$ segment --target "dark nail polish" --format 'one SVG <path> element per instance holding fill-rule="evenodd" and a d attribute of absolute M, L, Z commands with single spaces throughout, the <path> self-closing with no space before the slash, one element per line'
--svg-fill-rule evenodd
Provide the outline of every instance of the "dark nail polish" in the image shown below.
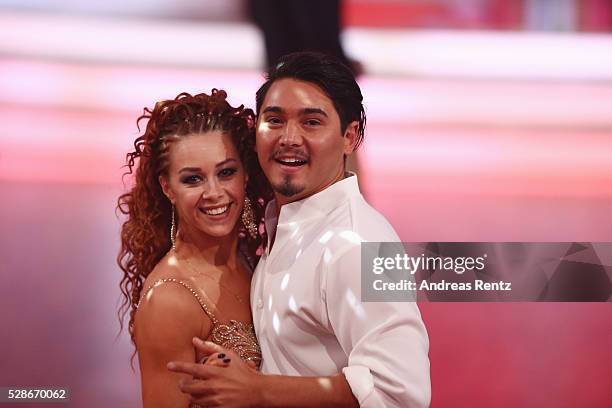
<path fill-rule="evenodd" d="M 231 359 L 229 358 L 227 358 L 222 361 L 225 363 L 230 363 Z"/>
<path fill-rule="evenodd" d="M 225 354 L 223 353 L 219 353 L 218 356 L 218 358 L 222 359 L 225 358 Z"/>

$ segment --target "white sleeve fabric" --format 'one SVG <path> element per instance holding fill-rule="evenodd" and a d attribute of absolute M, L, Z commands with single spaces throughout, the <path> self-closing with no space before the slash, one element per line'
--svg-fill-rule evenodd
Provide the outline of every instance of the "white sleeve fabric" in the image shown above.
<path fill-rule="evenodd" d="M 418 308 L 415 302 L 361 302 L 361 248 L 359 244 L 355 244 L 334 258 L 327 264 L 325 282 L 322 288 L 327 310 L 328 320 L 341 346 L 348 357 L 348 365 L 342 371 L 352 391 L 362 408 L 396 407 L 401 408 L 429 406 L 431 397 L 430 370 L 428 355 L 429 343 L 427 333 Z"/>

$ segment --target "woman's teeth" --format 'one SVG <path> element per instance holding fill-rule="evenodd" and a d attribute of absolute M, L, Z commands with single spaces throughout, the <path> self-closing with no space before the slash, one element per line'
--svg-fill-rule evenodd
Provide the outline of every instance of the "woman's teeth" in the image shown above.
<path fill-rule="evenodd" d="M 229 205 L 225 205 L 227 206 L 214 208 L 212 209 L 204 210 L 204 212 L 208 215 L 219 215 L 225 212 L 226 212 L 229 207 Z"/>

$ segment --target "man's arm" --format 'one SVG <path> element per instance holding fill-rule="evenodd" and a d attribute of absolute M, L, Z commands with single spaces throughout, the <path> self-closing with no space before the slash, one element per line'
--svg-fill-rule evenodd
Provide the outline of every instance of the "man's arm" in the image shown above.
<path fill-rule="evenodd" d="M 290 408 L 313 407 L 322 407 L 355 408 L 359 407 L 358 401 L 353 394 L 344 375 L 340 373 L 332 376 L 316 377 L 304 377 L 269 375 L 262 375 L 263 402 L 262 407 L 285 407 Z"/>
<path fill-rule="evenodd" d="M 214 358 L 218 352 L 230 357 L 231 362 L 224 367 L 215 367 L 208 365 L 179 362 L 173 362 L 167 365 L 169 370 L 190 375 L 198 379 L 183 381 L 179 384 L 180 391 L 191 395 L 192 401 L 202 406 L 245 407 L 281 407 L 285 408 L 320 407 L 354 408 L 359 406 L 343 374 L 339 373 L 333 376 L 307 377 L 268 375 L 261 374 L 243 362 L 234 352 L 210 342 L 205 342 L 195 338 L 192 344 L 204 355 Z"/>
<path fill-rule="evenodd" d="M 429 344 L 426 330 L 415 302 L 361 302 L 361 246 L 357 242 L 335 255 L 327 265 L 323 296 L 325 300 L 329 322 L 339 343 L 348 356 L 348 366 L 342 370 L 361 407 L 421 407 L 429 405 L 431 396 L 428 350 Z"/>

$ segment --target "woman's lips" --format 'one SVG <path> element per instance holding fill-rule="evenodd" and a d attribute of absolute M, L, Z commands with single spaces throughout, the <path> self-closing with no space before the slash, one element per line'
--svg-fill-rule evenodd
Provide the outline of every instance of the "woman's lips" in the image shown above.
<path fill-rule="evenodd" d="M 233 203 L 231 203 L 220 206 L 217 206 L 205 208 L 200 208 L 200 211 L 206 215 L 208 217 L 219 219 L 223 218 L 229 214 L 229 210 L 232 204 Z"/>

